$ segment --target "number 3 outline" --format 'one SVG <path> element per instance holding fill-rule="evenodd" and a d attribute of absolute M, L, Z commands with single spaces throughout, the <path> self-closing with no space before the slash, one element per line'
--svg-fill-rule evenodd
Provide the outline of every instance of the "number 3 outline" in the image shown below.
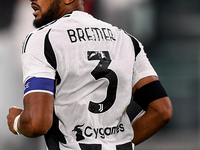
<path fill-rule="evenodd" d="M 96 81 L 101 78 L 107 78 L 109 82 L 109 85 L 108 85 L 106 98 L 101 102 L 100 103 L 96 103 L 91 101 L 89 103 L 88 109 L 90 112 L 98 114 L 101 113 L 105 112 L 111 108 L 114 103 L 116 99 L 116 94 L 117 90 L 118 80 L 116 73 L 113 70 L 109 69 L 108 68 L 112 60 L 111 61 L 110 55 L 108 51 L 89 51 L 88 50 L 87 55 L 89 61 L 96 60 L 100 60 L 98 64 L 95 68 L 91 73 L 91 74 L 95 79 Z"/>

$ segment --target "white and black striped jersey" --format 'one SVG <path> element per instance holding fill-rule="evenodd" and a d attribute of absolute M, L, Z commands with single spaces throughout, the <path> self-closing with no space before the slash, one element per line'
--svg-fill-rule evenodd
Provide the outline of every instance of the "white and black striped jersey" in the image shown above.
<path fill-rule="evenodd" d="M 61 18 L 50 23 L 34 31 L 27 36 L 24 42 L 22 58 L 23 74 L 23 78 L 25 86 L 25 94 L 36 91 L 47 92 L 55 96 L 54 113 L 54 119 L 53 126 L 45 136 L 48 150 L 133 150 L 134 146 L 131 142 L 134 136 L 133 130 L 128 117 L 126 113 L 126 109 L 130 102 L 132 94 L 132 87 L 142 78 L 153 75 L 157 75 L 146 56 L 141 43 L 133 37 L 127 34 L 122 30 L 109 24 L 94 18 L 90 15 L 84 12 L 79 11 L 75 11 L 70 14 L 67 14 Z M 54 88 L 54 82 L 56 83 Z"/>

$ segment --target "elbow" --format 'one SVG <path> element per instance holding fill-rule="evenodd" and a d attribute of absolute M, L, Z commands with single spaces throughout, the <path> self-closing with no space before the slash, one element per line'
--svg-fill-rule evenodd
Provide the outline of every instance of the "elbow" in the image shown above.
<path fill-rule="evenodd" d="M 165 105 L 165 106 L 161 108 L 163 109 L 159 109 L 158 112 L 158 113 L 160 117 L 159 117 L 162 121 L 164 125 L 165 123 L 165 125 L 169 123 L 173 115 L 173 108 L 171 104 L 171 103 L 169 105 Z"/>
<path fill-rule="evenodd" d="M 46 121 L 48 122 L 41 121 L 43 122 L 32 122 L 30 126 L 29 124 L 29 127 L 27 127 L 29 131 L 25 136 L 32 138 L 37 137 L 44 135 L 48 132 L 52 125 L 52 122 L 50 121 Z"/>
<path fill-rule="evenodd" d="M 173 115 L 173 108 L 171 107 L 167 109 L 166 109 L 161 112 L 160 111 L 160 115 L 162 119 L 165 124 L 169 123 Z"/>
<path fill-rule="evenodd" d="M 173 115 L 173 109 L 170 99 L 167 97 L 163 98 L 159 100 L 157 100 L 153 102 L 151 102 L 153 103 L 149 105 L 150 107 L 149 106 L 149 111 L 153 113 L 157 119 L 161 121 L 163 125 L 165 125 L 169 122 L 170 122 L 171 119 Z"/>
<path fill-rule="evenodd" d="M 46 128 L 45 126 L 40 125 L 40 126 L 33 128 L 30 132 L 29 138 L 30 137 L 36 137 L 41 136 L 46 134 L 50 128 Z"/>

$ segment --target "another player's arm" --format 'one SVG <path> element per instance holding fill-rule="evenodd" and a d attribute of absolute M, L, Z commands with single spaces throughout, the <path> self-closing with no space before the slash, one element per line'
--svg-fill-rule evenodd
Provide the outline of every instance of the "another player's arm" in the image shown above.
<path fill-rule="evenodd" d="M 35 137 L 40 136 L 46 134 L 49 129 L 51 128 L 53 120 L 53 113 L 54 99 L 53 95 L 47 93 L 39 92 L 28 93 L 24 98 L 24 109 L 21 114 L 17 125 L 19 131 L 24 135 L 28 137 Z"/>
<path fill-rule="evenodd" d="M 132 122 L 132 126 L 134 130 L 134 136 L 133 143 L 136 145 L 144 141 L 150 137 L 154 134 L 159 130 L 165 126 L 170 120 L 172 116 L 173 111 L 171 102 L 168 96 L 165 96 L 154 100 L 148 104 L 148 101 L 145 105 L 147 106 L 141 106 L 143 107 L 147 107 L 145 111 L 142 111 L 136 116 Z M 134 96 L 136 89 L 139 89 L 145 85 L 154 81 L 160 80 L 155 76 L 150 76 L 142 79 L 135 85 L 132 91 Z M 153 86 L 149 86 L 148 88 L 153 88 Z M 146 94 L 144 93 L 143 93 L 144 95 Z"/>

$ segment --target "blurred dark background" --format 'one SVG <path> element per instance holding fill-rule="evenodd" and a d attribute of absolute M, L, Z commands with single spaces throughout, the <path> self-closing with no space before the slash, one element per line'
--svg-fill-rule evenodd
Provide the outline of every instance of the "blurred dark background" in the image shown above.
<path fill-rule="evenodd" d="M 199 87 L 200 80 L 199 76 L 200 52 L 200 0 L 180 0 L 182 1 L 173 0 L 162 1 L 154 0 L 86 0 L 86 11 L 92 14 L 99 19 L 106 21 L 123 29 L 136 37 L 145 47 L 147 55 L 158 74 L 161 81 L 166 89 L 174 107 L 174 112 L 172 120 L 165 128 L 149 139 L 135 148 L 137 150 L 200 150 L 199 125 L 200 112 Z M 13 105 L 22 106 L 22 97 L 23 89 L 21 81 L 20 54 L 22 41 L 26 34 L 32 30 L 32 12 L 29 2 L 25 0 L 8 0 L 6 1 L 0 1 L 0 32 L 0 66 L 1 72 L 0 76 L 1 84 L 0 97 L 2 105 L 1 104 L 0 122 L 1 120 L 0 132 L 1 136 L 0 145 L 1 150 L 19 150 L 23 149 L 30 150 L 40 150 L 45 149 L 43 138 L 33 139 L 28 139 L 22 136 L 20 137 L 14 136 L 8 131 L 6 123 L 6 116 L 9 107 Z M 141 109 L 132 101 L 127 111 L 132 120 Z"/>

